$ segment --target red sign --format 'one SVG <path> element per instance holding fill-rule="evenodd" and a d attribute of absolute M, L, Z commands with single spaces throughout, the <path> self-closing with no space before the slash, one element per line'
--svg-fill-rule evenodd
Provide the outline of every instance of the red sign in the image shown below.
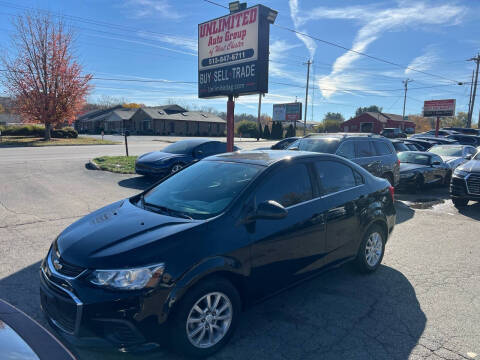
<path fill-rule="evenodd" d="M 455 116 L 455 111 L 456 99 L 447 99 L 445 100 L 430 100 L 424 102 L 424 110 L 423 112 L 425 117 L 449 116 Z"/>

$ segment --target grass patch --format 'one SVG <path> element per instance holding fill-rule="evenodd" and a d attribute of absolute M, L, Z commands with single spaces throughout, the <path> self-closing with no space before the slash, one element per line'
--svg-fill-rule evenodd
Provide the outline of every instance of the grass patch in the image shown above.
<path fill-rule="evenodd" d="M 0 143 L 0 147 L 26 147 L 31 146 L 35 147 L 44 146 L 62 146 L 85 145 L 110 145 L 119 144 L 121 143 L 108 140 L 104 140 L 86 137 L 70 138 L 53 138 L 47 141 L 42 138 L 35 137 L 15 136 L 2 136 L 2 140 Z"/>
<path fill-rule="evenodd" d="M 137 156 L 103 156 L 92 159 L 98 166 L 102 170 L 118 173 L 129 174 L 135 174 L 135 163 Z"/>

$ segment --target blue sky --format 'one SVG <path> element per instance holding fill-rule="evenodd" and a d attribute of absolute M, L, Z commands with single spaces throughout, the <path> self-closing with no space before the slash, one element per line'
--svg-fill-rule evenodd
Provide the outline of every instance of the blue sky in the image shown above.
<path fill-rule="evenodd" d="M 370 59 L 293 33 L 276 26 L 271 27 L 270 52 L 269 92 L 263 100 L 262 113 L 272 113 L 272 104 L 298 100 L 305 101 L 306 66 L 302 64 L 309 58 L 314 58 L 311 73 L 308 120 L 320 121 L 326 112 L 340 112 L 347 118 L 352 115 L 357 107 L 375 104 L 383 107 L 384 112 L 401 114 L 403 105 L 403 79 L 408 78 L 415 80 L 409 84 L 406 114 L 419 114 L 425 99 L 457 98 L 457 111 L 467 111 L 470 85 L 456 86 L 452 80 L 469 82 L 474 62 L 464 61 L 480 51 L 480 1 L 372 1 L 264 0 L 263 4 L 278 11 L 277 24 L 378 57 L 436 75 L 430 76 Z M 197 81 L 197 24 L 226 14 L 227 10 L 200 0 L 83 0 L 79 1 L 25 0 L 1 0 L 0 5 L 0 42 L 7 51 L 11 17 L 27 8 L 37 8 L 65 15 L 65 20 L 76 32 L 76 52 L 86 71 L 103 78 L 157 80 L 193 82 Z M 94 80 L 95 88 L 90 97 L 94 100 L 102 95 L 126 98 L 130 101 L 158 105 L 171 101 L 202 107 L 212 107 L 224 112 L 226 108 L 226 99 L 198 99 L 196 83 L 142 83 L 123 81 Z M 258 95 L 237 98 L 236 112 L 257 113 Z M 474 123 L 478 120 L 480 95 L 477 95 Z M 228 1 L 217 0 L 221 4 L 228 5 Z"/>

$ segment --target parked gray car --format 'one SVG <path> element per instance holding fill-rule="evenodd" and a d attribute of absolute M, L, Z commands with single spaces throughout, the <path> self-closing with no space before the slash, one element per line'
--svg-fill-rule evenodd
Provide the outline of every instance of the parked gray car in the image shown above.
<path fill-rule="evenodd" d="M 337 134 L 312 134 L 308 137 L 302 138 L 296 141 L 286 149 L 292 150 L 296 150 L 318 152 L 335 154 L 351 160 L 364 168 L 375 176 L 387 179 L 393 186 L 398 185 L 400 178 L 399 172 L 400 164 L 394 147 L 391 141 L 384 137 L 372 134 L 350 134 L 341 133 Z"/>
<path fill-rule="evenodd" d="M 440 156 L 444 162 L 448 164 L 453 171 L 456 167 L 469 160 L 475 155 L 477 151 L 475 147 L 467 145 L 436 145 L 431 148 L 427 151 L 435 154 Z"/>

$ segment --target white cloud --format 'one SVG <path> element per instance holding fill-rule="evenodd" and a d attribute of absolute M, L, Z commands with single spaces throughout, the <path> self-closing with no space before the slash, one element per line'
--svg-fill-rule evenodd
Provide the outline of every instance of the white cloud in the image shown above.
<path fill-rule="evenodd" d="M 133 16 L 140 18 L 143 17 L 159 17 L 167 19 L 178 19 L 183 16 L 178 12 L 169 4 L 168 0 L 128 0 L 124 3 L 133 11 Z"/>
<path fill-rule="evenodd" d="M 429 46 L 423 54 L 413 59 L 408 66 L 409 69 L 405 69 L 405 75 L 417 73 L 415 71 L 411 70 L 412 68 L 417 70 L 424 71 L 429 70 L 435 63 L 439 59 L 435 49 Z"/>
<path fill-rule="evenodd" d="M 360 52 L 365 52 L 370 44 L 389 31 L 397 31 L 409 28 L 428 25 L 457 25 L 467 10 L 463 7 L 449 4 L 437 5 L 431 5 L 424 2 L 401 2 L 398 7 L 393 8 L 381 9 L 372 6 L 362 7 L 357 6 L 331 9 L 323 7 L 304 11 L 306 15 L 302 16 L 299 12 L 297 0 L 290 0 L 291 8 L 292 18 L 296 18 L 296 24 L 304 24 L 309 21 L 324 19 L 346 19 L 355 20 L 363 24 L 355 36 L 351 49 Z M 340 86 L 344 88 L 352 85 L 352 83 L 344 83 L 342 73 L 350 69 L 355 62 L 363 56 L 359 54 L 348 51 L 335 60 L 330 74 L 319 78 L 319 84 L 321 88 L 327 88 L 331 90 L 322 91 L 322 95 L 328 98 L 334 94 Z"/>
<path fill-rule="evenodd" d="M 277 40 L 270 43 L 269 52 L 270 50 L 269 57 L 270 61 L 269 66 L 269 75 L 280 77 L 284 79 L 286 78 L 294 82 L 304 84 L 304 79 L 299 77 L 298 75 L 291 72 L 291 67 L 281 62 L 289 55 L 287 55 L 289 51 L 300 46 L 299 44 L 290 44 L 283 40 Z"/>
<path fill-rule="evenodd" d="M 196 38 L 184 36 L 170 35 L 163 35 L 151 33 L 140 31 L 136 33 L 141 37 L 158 41 L 185 48 L 185 49 L 193 51 L 196 56 L 198 49 L 198 42 Z"/>
<path fill-rule="evenodd" d="M 291 17 L 294 24 L 295 30 L 299 31 L 299 32 L 307 34 L 306 30 L 300 28 L 303 22 L 301 17 L 299 15 L 299 11 L 300 13 L 299 7 L 298 0 L 289 0 L 289 4 Z M 297 33 L 296 35 L 305 45 L 309 52 L 311 60 L 313 59 L 317 47 L 316 42 L 312 39 L 306 36 Z"/>

